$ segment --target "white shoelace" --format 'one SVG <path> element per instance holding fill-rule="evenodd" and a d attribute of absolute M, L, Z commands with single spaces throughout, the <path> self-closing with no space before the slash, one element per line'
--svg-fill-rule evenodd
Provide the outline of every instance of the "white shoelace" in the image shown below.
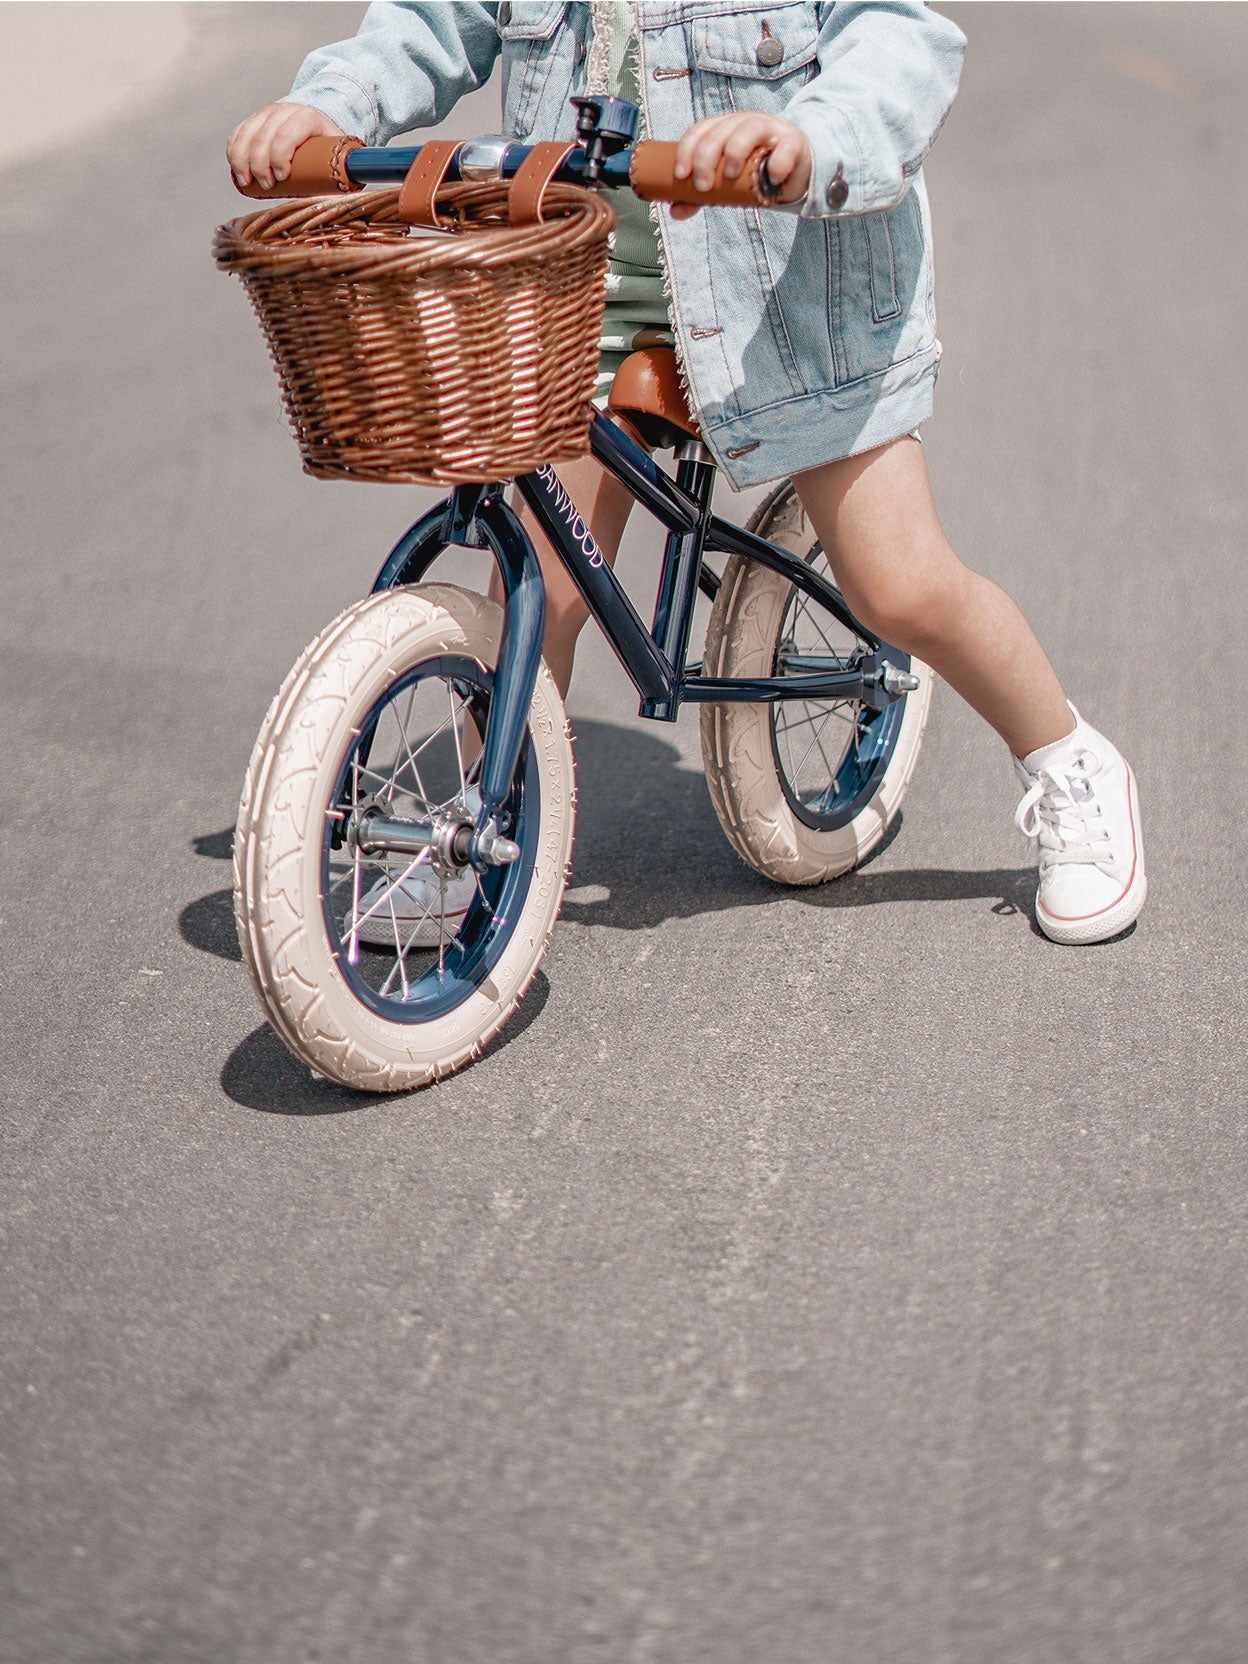
<path fill-rule="evenodd" d="M 1104 848 L 1109 839 L 1109 832 L 1094 835 L 1088 824 L 1089 815 L 1096 814 L 1094 789 L 1086 773 L 1087 757 L 1084 753 L 1069 767 L 1052 766 L 1042 769 L 1020 803 L 1015 815 L 1015 824 L 1026 837 L 1039 839 L 1041 873 L 1060 863 L 1099 864 L 1112 859 L 1112 853 Z"/>

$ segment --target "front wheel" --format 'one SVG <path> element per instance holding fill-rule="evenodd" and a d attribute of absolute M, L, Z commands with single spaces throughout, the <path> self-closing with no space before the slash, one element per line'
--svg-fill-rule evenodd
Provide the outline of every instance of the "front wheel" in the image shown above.
<path fill-rule="evenodd" d="M 705 770 L 712 801 L 728 840 L 744 861 L 766 877 L 787 885 L 812 885 L 839 876 L 859 864 L 881 840 L 897 812 L 916 765 L 930 707 L 933 677 L 929 666 L 890 651 L 890 661 L 919 678 L 919 687 L 878 712 L 855 700 L 706 704 L 701 709 L 701 734 Z M 814 654 L 848 669 L 869 644 L 838 623 L 778 573 L 737 555 L 728 562 L 707 628 L 705 674 L 719 678 L 754 678 L 784 675 L 786 658 Z M 766 500 L 749 523 L 751 531 L 797 554 L 831 580 L 830 570 L 791 482 L 785 482 Z"/>
<path fill-rule="evenodd" d="M 477 740 L 488 719 L 502 617 L 496 604 L 451 585 L 431 585 L 376 593 L 346 610 L 304 651 L 270 708 L 250 760 L 235 838 L 235 908 L 242 954 L 265 1013 L 287 1047 L 314 1071 L 342 1085 L 375 1092 L 409 1090 L 442 1078 L 475 1057 L 514 1010 L 540 963 L 557 917 L 571 856 L 575 793 L 570 735 L 559 692 L 544 664 L 540 667 L 513 787 L 498 816 L 498 831 L 519 848 L 518 857 L 481 875 L 428 848 L 417 853 L 369 852 L 368 839 L 354 834 L 372 815 L 421 835 L 433 828 L 472 822 L 476 806 Z"/>

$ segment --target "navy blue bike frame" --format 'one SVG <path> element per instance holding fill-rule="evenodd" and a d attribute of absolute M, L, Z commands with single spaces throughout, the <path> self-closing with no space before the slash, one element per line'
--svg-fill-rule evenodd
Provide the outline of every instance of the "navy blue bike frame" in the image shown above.
<path fill-rule="evenodd" d="M 885 665 L 908 671 L 909 656 L 883 643 L 852 616 L 837 590 L 793 553 L 711 513 L 715 465 L 694 459 L 678 462 L 675 481 L 613 423 L 596 414 L 589 430 L 592 454 L 667 531 L 653 624 L 648 630 L 552 468 L 544 467 L 514 482 L 640 695 L 642 716 L 675 721 L 681 703 L 847 699 L 881 710 L 896 697 L 883 686 Z M 506 801 L 519 757 L 541 653 L 545 616 L 545 588 L 533 543 L 504 497 L 502 484 L 462 486 L 420 518 L 397 543 L 378 574 L 372 592 L 419 582 L 447 546 L 488 547 L 497 565 L 504 593 L 504 620 L 481 768 L 482 823 Z M 685 660 L 698 588 L 714 596 L 720 581 L 703 557 L 712 553 L 744 556 L 777 571 L 868 646 L 847 670 L 808 655 L 800 662 L 810 673 L 756 678 L 712 678 Z"/>

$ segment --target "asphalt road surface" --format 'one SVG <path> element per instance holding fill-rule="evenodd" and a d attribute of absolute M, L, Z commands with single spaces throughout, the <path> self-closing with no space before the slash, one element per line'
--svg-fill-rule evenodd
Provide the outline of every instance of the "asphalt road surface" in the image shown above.
<path fill-rule="evenodd" d="M 424 1094 L 374 1101 L 310 1081 L 259 1020 L 232 937 L 225 860 L 244 764 L 268 699 L 304 642 L 356 595 L 430 492 L 317 483 L 302 477 L 245 297 L 210 262 L 212 225 L 237 211 L 219 151 L 237 117 L 283 90 L 305 49 L 354 29 L 356 7 L 197 9 L 192 55 L 100 128 L 3 168 L 3 720 L 4 1240 L 0 1658 L 20 1664 L 1134 1664 L 1234 1664 L 1248 1656 L 1248 1357 L 1244 1042 L 1246 293 L 1248 10 L 1240 6 L 956 7 L 971 42 L 963 90 L 931 161 L 945 364 L 927 447 L 954 545 L 1018 597 L 1085 713 L 1119 740 L 1140 774 L 1154 891 L 1137 929 L 1107 947 L 1063 951 L 1036 935 L 1012 777 L 998 741 L 942 688 L 900 834 L 862 873 L 818 892 L 779 893 L 739 865 L 719 834 L 699 771 L 696 721 L 647 726 L 605 650 L 586 650 L 571 694 L 582 800 L 572 891 L 545 967 L 516 1019 L 474 1068 Z M 455 134 L 496 125 L 489 90 L 454 112 Z M 653 549 L 637 536 L 624 564 L 641 590 L 653 582 Z"/>

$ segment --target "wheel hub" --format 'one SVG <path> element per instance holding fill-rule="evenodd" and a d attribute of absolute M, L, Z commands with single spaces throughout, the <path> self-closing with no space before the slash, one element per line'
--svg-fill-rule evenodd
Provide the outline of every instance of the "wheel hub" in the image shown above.
<path fill-rule="evenodd" d="M 387 816 L 375 800 L 351 814 L 346 823 L 345 836 L 347 844 L 369 857 L 386 854 L 413 857 L 428 851 L 433 869 L 449 874 L 459 873 L 471 866 L 502 866 L 517 860 L 521 852 L 518 844 L 500 834 L 492 816 L 478 829 L 462 805 L 439 811 L 424 821 L 401 820 Z"/>

